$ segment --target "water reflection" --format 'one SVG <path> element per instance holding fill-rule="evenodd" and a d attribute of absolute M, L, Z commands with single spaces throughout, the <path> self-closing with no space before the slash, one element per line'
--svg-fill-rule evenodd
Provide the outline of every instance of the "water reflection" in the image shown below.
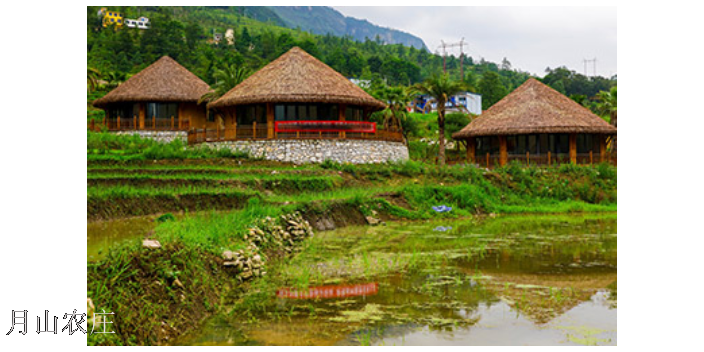
<path fill-rule="evenodd" d="M 448 222 L 397 224 L 373 228 L 351 228 L 318 234 L 309 257 L 294 263 L 282 263 L 281 273 L 294 267 L 308 275 L 347 283 L 298 289 L 287 286 L 271 293 L 269 306 L 264 312 L 256 313 L 256 323 L 243 323 L 250 319 L 236 311 L 226 323 L 218 316 L 219 326 L 211 325 L 183 340 L 183 344 L 289 345 L 616 345 L 616 283 L 617 279 L 616 216 L 612 215 L 543 217 L 529 216 L 491 219 L 484 222 L 458 221 L 451 223 L 453 229 L 440 233 L 433 230 L 439 226 L 448 227 Z M 348 278 L 361 267 L 363 272 L 376 272 L 376 267 L 384 265 L 397 269 L 375 276 L 375 282 L 359 284 Z M 414 265 L 399 266 L 395 264 L 410 256 Z M 213 336 L 230 336 L 227 342 Z M 336 263 L 343 270 L 329 270 Z M 232 338 L 232 330 L 240 332 Z"/>
<path fill-rule="evenodd" d="M 377 294 L 378 290 L 378 283 L 365 283 L 367 284 L 347 285 L 332 285 L 312 287 L 303 290 L 299 290 L 288 288 L 284 288 L 277 290 L 276 294 L 278 298 L 297 299 L 339 298 L 359 296 L 368 296 Z"/>

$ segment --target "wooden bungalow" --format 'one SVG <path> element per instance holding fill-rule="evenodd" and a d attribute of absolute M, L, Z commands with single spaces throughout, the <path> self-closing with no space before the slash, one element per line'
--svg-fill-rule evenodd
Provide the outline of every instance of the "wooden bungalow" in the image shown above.
<path fill-rule="evenodd" d="M 101 98 L 94 101 L 93 106 L 106 110 L 105 127 L 110 131 L 149 130 L 172 131 L 184 131 L 194 127 L 206 127 L 207 114 L 205 104 L 198 104 L 199 98 L 211 89 L 206 83 L 168 56 L 164 56 L 146 68 L 130 78 Z"/>
<path fill-rule="evenodd" d="M 616 134 L 616 129 L 591 111 L 551 88 L 535 79 L 531 78 L 511 93 L 495 104 L 461 130 L 452 135 L 455 140 L 465 141 L 467 146 L 467 161 L 490 167 L 496 164 L 503 165 L 512 160 L 518 160 L 527 164 L 578 163 L 592 163 L 607 161 L 606 147 L 608 139 Z"/>
<path fill-rule="evenodd" d="M 368 121 L 371 113 L 385 108 L 385 104 L 371 96 L 336 71 L 298 47 L 294 47 L 287 52 L 258 71 L 218 99 L 208 105 L 223 120 L 223 126 L 216 129 L 196 129 L 189 132 L 189 143 L 216 141 L 264 139 L 368 139 L 403 140 L 400 131 L 390 131 L 376 130 L 376 123 Z"/>

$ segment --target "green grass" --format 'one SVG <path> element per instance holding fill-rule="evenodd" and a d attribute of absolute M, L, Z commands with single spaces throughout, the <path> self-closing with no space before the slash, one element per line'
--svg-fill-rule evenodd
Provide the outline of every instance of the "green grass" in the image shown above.
<path fill-rule="evenodd" d="M 178 139 L 168 143 L 163 143 L 147 138 L 142 138 L 138 135 L 119 135 L 112 133 L 98 133 L 89 131 L 87 141 L 87 155 L 88 161 L 112 161 L 123 162 L 168 159 L 192 159 L 215 158 L 226 158 L 249 159 L 249 154 L 241 151 L 233 151 L 228 148 L 214 149 L 206 147 L 188 147 Z"/>

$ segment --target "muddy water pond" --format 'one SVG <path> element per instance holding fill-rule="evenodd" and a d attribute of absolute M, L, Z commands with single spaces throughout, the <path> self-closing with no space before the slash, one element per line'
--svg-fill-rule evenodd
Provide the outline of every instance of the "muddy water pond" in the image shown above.
<path fill-rule="evenodd" d="M 107 252 L 110 247 L 126 241 L 138 241 L 145 237 L 147 233 L 155 228 L 159 224 L 156 220 L 157 216 L 143 216 L 123 219 L 89 222 L 87 226 L 87 261 L 95 261 L 102 258 Z"/>
<path fill-rule="evenodd" d="M 244 291 L 223 298 L 221 313 L 209 319 L 196 331 L 176 343 L 188 345 L 617 345 L 617 257 L 616 214 L 512 216 L 426 222 L 394 223 L 376 227 L 351 227 L 317 234 L 297 256 L 269 266 L 267 277 L 254 282 Z"/>

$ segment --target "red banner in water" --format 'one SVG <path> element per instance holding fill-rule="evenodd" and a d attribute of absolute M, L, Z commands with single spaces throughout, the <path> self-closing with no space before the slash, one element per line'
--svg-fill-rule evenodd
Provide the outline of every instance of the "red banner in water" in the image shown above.
<path fill-rule="evenodd" d="M 376 133 L 376 123 L 372 122 L 358 121 L 309 121 L 275 121 L 275 132 L 347 132 L 370 133 Z"/>
<path fill-rule="evenodd" d="M 297 290 L 288 288 L 284 288 L 277 290 L 277 297 L 281 298 L 298 299 L 332 298 L 340 298 L 356 296 L 364 296 L 373 295 L 378 292 L 378 283 L 367 283 L 369 284 L 347 285 L 333 285 L 314 287 L 302 290 Z"/>

